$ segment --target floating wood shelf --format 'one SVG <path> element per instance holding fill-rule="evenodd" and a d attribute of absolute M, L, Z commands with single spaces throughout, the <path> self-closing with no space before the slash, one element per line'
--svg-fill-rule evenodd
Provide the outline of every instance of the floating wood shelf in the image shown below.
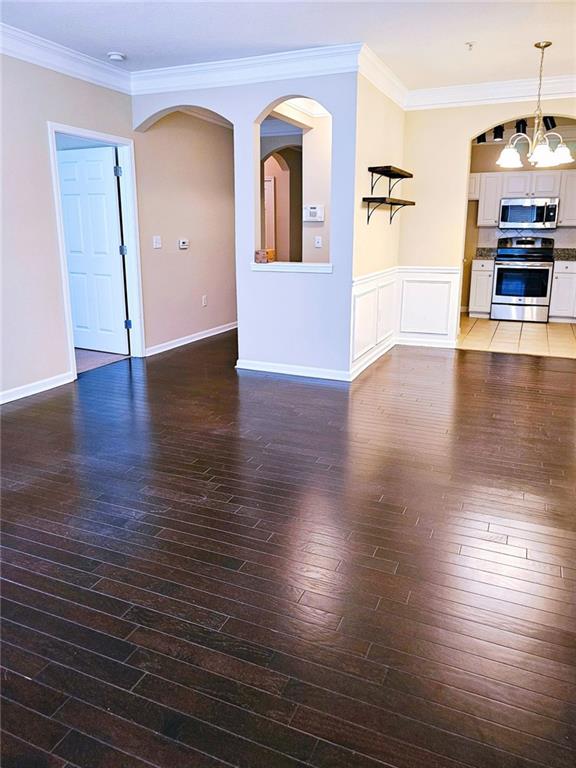
<path fill-rule="evenodd" d="M 368 204 L 367 217 L 367 223 L 369 223 L 372 213 L 379 207 L 383 205 L 390 206 L 390 222 L 392 222 L 394 216 L 402 207 L 415 205 L 415 202 L 392 197 L 392 191 L 397 184 L 404 179 L 413 178 L 413 174 L 407 171 L 391 165 L 375 166 L 368 167 L 371 177 L 371 196 L 362 198 Z M 388 196 L 375 196 L 373 195 L 376 184 L 383 177 L 388 178 Z"/>
<path fill-rule="evenodd" d="M 390 222 L 392 222 L 395 214 L 402 208 L 408 206 L 414 206 L 416 202 L 385 196 L 386 197 L 368 196 L 361 199 L 368 205 L 367 212 L 367 222 L 368 224 L 372 215 L 376 209 L 383 205 L 390 206 Z"/>

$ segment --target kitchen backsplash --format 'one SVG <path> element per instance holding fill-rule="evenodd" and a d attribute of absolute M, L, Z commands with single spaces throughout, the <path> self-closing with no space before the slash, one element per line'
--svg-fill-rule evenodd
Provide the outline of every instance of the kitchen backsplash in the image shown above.
<path fill-rule="evenodd" d="M 554 239 L 556 248 L 576 248 L 576 228 L 572 227 L 560 227 L 556 229 L 548 230 L 541 229 L 537 230 L 503 230 L 493 227 L 478 227 L 478 239 L 477 246 L 482 247 L 491 248 L 496 247 L 498 238 L 503 237 L 526 236 L 532 236 L 549 237 Z"/>

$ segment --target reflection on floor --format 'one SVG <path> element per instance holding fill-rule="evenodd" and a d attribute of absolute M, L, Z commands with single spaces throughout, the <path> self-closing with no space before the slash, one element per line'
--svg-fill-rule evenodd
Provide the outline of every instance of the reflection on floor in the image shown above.
<path fill-rule="evenodd" d="M 125 359 L 129 356 L 98 351 L 75 348 L 75 352 L 77 372 L 80 373 L 107 365 Z"/>
<path fill-rule="evenodd" d="M 457 348 L 464 349 L 555 357 L 576 358 L 576 324 L 562 323 L 525 323 L 473 318 L 463 314 L 461 318 L 460 334 L 457 343 Z"/>

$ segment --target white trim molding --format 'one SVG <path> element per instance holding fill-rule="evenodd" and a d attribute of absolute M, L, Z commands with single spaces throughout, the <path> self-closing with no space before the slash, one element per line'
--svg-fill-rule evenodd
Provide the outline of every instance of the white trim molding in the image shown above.
<path fill-rule="evenodd" d="M 132 73 L 132 94 L 137 95 L 184 90 L 204 89 L 282 80 L 303 77 L 314 77 L 351 72 L 356 72 L 358 68 L 358 57 L 362 44 L 354 43 L 321 47 L 255 56 L 172 67 L 137 71 Z"/>
<path fill-rule="evenodd" d="M 131 94 L 131 73 L 120 68 L 38 36 L 3 23 L 0 27 L 0 53 L 101 86 L 125 93 Z"/>
<path fill-rule="evenodd" d="M 155 355 L 164 352 L 214 336 L 234 329 L 238 327 L 237 321 L 218 326 L 183 337 L 164 342 L 147 348 L 145 353 L 146 357 Z"/>
<path fill-rule="evenodd" d="M 295 273 L 316 273 L 329 274 L 333 272 L 333 266 L 331 263 L 303 262 L 279 262 L 259 263 L 251 262 L 251 270 L 257 272 L 280 273 L 278 272 Z"/>
<path fill-rule="evenodd" d="M 473 106 L 506 102 L 533 101 L 538 89 L 538 81 L 534 78 L 514 80 L 487 82 L 481 83 L 450 86 L 437 88 L 419 89 L 409 91 L 403 107 L 408 110 L 424 110 L 428 109 Z M 563 98 L 572 98 L 576 93 L 576 75 L 544 76 L 542 83 L 542 99 Z"/>
<path fill-rule="evenodd" d="M 404 109 L 415 110 L 532 100 L 537 89 L 537 80 L 533 78 L 409 90 L 386 64 L 366 44 L 358 43 L 327 46 L 233 59 L 145 70 L 129 71 L 6 24 L 0 24 L 0 51 L 5 54 L 98 85 L 133 95 L 202 89 L 348 73 L 360 73 L 369 80 L 383 93 Z M 576 74 L 544 77 L 542 99 L 573 97 L 576 93 Z"/>
<path fill-rule="evenodd" d="M 0 392 L 0 404 L 3 404 L 34 395 L 72 382 L 76 379 L 76 375 L 74 371 L 68 371 L 68 372 L 7 390 Z"/>
<path fill-rule="evenodd" d="M 130 334 L 131 357 L 142 357 L 145 353 L 145 338 L 138 219 L 138 212 L 135 170 L 134 147 L 132 139 L 93 131 L 48 121 L 47 125 L 49 149 L 52 177 L 53 198 L 55 209 L 60 265 L 60 275 L 66 324 L 69 367 L 76 375 L 76 363 L 73 334 L 73 328 L 68 269 L 62 208 L 60 191 L 56 134 L 61 133 L 82 138 L 94 139 L 117 148 L 120 163 L 123 169 L 119 185 L 121 202 L 124 242 L 127 247 L 125 281 L 129 317 L 132 323 Z"/>
<path fill-rule="evenodd" d="M 262 373 L 285 375 L 295 376 L 309 378 L 323 379 L 348 382 L 351 381 L 351 376 L 350 371 L 334 369 L 329 369 L 261 361 L 238 359 L 236 365 L 236 369 L 240 371 L 244 370 Z"/>

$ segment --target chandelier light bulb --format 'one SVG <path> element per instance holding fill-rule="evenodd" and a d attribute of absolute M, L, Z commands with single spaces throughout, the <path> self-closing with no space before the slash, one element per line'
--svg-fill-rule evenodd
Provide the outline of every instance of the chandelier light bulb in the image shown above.
<path fill-rule="evenodd" d="M 574 158 L 573 158 L 569 148 L 564 142 L 561 142 L 556 148 L 553 153 L 557 165 L 566 164 L 574 162 Z"/>
<path fill-rule="evenodd" d="M 522 168 L 522 162 L 518 150 L 512 146 L 505 146 L 502 150 L 496 164 L 503 168 Z"/>

